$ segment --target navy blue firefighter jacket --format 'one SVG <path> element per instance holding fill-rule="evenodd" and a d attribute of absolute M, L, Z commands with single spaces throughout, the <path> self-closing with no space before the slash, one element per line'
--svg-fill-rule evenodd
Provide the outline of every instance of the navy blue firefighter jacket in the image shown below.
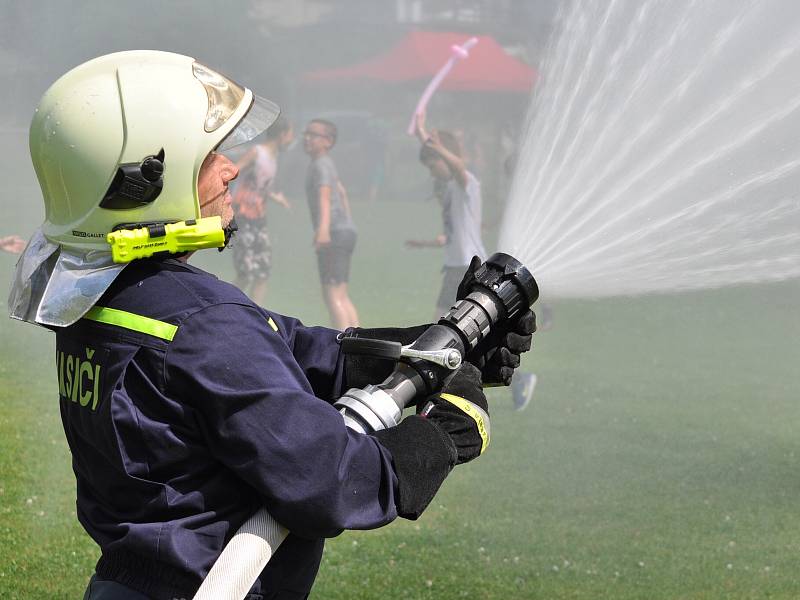
<path fill-rule="evenodd" d="M 305 598 L 318 571 L 324 538 L 338 535 L 342 530 L 380 527 L 396 518 L 397 479 L 389 451 L 373 437 L 350 431 L 331 403 L 344 392 L 343 367 L 335 330 L 303 326 L 299 321 L 259 308 L 238 289 L 201 270 L 174 259 L 137 261 L 128 265 L 89 314 L 74 325 L 57 330 L 57 363 L 61 413 L 77 480 L 77 511 L 80 522 L 103 551 L 96 570 L 101 578 L 117 581 L 154 598 L 191 597 L 230 537 L 262 505 L 291 532 L 251 590 L 251 598 Z"/>

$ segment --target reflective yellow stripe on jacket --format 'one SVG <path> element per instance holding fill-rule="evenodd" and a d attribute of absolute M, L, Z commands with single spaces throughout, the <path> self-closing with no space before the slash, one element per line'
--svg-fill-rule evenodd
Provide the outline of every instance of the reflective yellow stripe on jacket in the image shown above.
<path fill-rule="evenodd" d="M 167 341 L 172 341 L 178 329 L 176 325 L 157 320 L 120 310 L 105 307 L 93 306 L 84 316 L 84 318 L 106 324 L 113 325 L 146 334 L 163 339 Z"/>

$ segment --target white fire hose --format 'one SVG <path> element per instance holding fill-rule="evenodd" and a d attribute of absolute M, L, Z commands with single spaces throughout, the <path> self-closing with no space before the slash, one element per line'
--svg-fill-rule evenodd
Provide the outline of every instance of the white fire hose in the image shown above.
<path fill-rule="evenodd" d="M 214 564 L 192 600 L 243 600 L 260 574 L 288 534 L 288 530 L 279 524 L 265 509 L 261 508 L 244 523 L 226 546 Z"/>

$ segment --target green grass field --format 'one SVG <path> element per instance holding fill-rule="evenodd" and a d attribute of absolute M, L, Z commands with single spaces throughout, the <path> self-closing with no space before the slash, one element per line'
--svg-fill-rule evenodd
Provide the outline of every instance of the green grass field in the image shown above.
<path fill-rule="evenodd" d="M 524 366 L 540 375 L 535 397 L 526 412 L 513 412 L 507 389 L 490 392 L 494 439 L 487 455 L 458 469 L 447 481 L 427 512 L 416 522 L 399 521 L 377 532 L 348 532 L 330 541 L 312 598 L 335 599 L 398 598 L 430 599 L 735 599 L 800 597 L 800 323 L 800 284 L 795 282 L 655 297 L 557 303 L 553 329 L 539 334 Z M 76 522 L 70 458 L 59 421 L 51 334 L 0 317 L 0 598 L 80 598 L 99 551 Z M 356 203 L 361 236 L 353 269 L 353 295 L 366 325 L 419 323 L 430 320 L 438 286 L 439 253 L 404 251 L 402 241 L 412 230 L 417 238 L 437 232 L 437 207 L 427 204 L 380 204 L 373 207 Z M 292 213 L 273 212 L 275 263 L 268 307 L 317 323 L 327 320 L 318 292 L 305 205 L 299 204 Z M 204 252 L 193 262 L 230 278 L 230 255 Z M 8 282 L 14 259 L 1 255 L 0 276 Z"/>

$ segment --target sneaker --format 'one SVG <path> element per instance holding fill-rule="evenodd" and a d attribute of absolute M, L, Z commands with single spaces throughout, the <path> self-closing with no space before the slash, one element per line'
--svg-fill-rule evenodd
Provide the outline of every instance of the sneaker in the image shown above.
<path fill-rule="evenodd" d="M 517 372 L 512 379 L 512 396 L 515 410 L 519 411 L 523 410 L 527 407 L 531 400 L 537 380 L 537 376 L 533 373 Z"/>

